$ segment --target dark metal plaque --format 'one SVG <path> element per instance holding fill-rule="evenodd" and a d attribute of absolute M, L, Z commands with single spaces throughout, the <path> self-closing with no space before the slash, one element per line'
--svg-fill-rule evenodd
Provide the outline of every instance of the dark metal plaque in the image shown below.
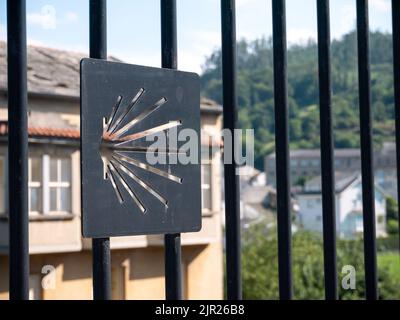
<path fill-rule="evenodd" d="M 199 231 L 201 227 L 201 184 L 199 159 L 200 155 L 200 92 L 198 75 L 174 70 L 139 66 L 94 59 L 83 59 L 81 63 L 81 130 L 82 228 L 83 236 L 95 238 L 118 236 L 189 232 Z M 183 147 L 188 144 L 189 139 L 175 139 L 185 129 L 190 129 L 197 134 L 191 137 L 190 150 Z M 196 150 L 196 161 L 183 165 L 179 157 L 194 151 L 193 146 Z M 159 136 L 165 137 L 165 145 Z"/>

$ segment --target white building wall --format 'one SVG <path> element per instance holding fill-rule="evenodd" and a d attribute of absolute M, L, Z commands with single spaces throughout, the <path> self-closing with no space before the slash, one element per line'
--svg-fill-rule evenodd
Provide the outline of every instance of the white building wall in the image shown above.
<path fill-rule="evenodd" d="M 361 181 L 358 179 L 351 185 L 335 196 L 337 233 L 342 237 L 351 238 L 363 232 L 362 205 L 362 194 Z M 303 194 L 298 196 L 299 212 L 299 216 L 298 221 L 305 230 L 322 232 L 322 198 L 321 194 Z M 386 235 L 386 202 L 385 197 L 379 189 L 375 187 L 375 202 L 376 224 L 376 233 L 378 237 Z"/>
<path fill-rule="evenodd" d="M 302 195 L 298 197 L 299 213 L 299 222 L 305 230 L 313 231 L 322 232 L 322 201 L 321 195 Z"/>

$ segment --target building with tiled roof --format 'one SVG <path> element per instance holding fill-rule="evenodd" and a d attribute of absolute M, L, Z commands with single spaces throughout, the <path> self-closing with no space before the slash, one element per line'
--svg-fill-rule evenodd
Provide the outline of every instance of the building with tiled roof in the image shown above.
<path fill-rule="evenodd" d="M 29 185 L 30 235 L 30 294 L 33 299 L 92 299 L 92 278 L 91 241 L 81 237 L 80 169 L 79 134 L 80 123 L 79 86 L 79 66 L 84 54 L 34 46 L 28 46 L 28 83 Z M 212 149 L 211 157 L 203 157 L 202 171 L 203 227 L 199 233 L 182 234 L 182 258 L 184 297 L 191 299 L 220 299 L 223 295 L 223 289 L 221 225 L 220 154 L 219 148 L 211 148 L 210 142 L 216 141 L 217 147 L 221 142 L 210 138 L 220 132 L 222 107 L 209 99 L 201 99 L 202 150 Z M 114 299 L 164 299 L 164 260 L 163 235 L 120 237 L 111 239 L 112 257 L 112 294 Z M 8 298 L 8 256 L 7 161 L 8 126 L 7 121 L 7 71 L 6 43 L 0 41 L 0 299 Z M 41 282 L 45 276 L 56 280 L 56 290 L 43 288 Z"/>
<path fill-rule="evenodd" d="M 335 193 L 334 197 L 335 201 L 336 219 L 336 230 L 338 235 L 344 238 L 353 238 L 360 237 L 363 232 L 362 187 L 360 172 L 347 173 L 341 172 L 335 172 Z M 299 211 L 296 216 L 297 222 L 303 230 L 322 232 L 322 195 L 321 176 L 317 176 L 307 181 L 301 192 L 296 193 L 295 197 L 298 204 Z M 386 193 L 376 182 L 374 191 L 375 203 L 376 233 L 378 237 L 386 236 Z"/>
<path fill-rule="evenodd" d="M 376 149 L 374 153 L 374 165 L 375 179 L 378 184 L 384 188 L 386 192 L 396 198 L 397 196 L 397 185 L 393 177 L 396 177 L 396 165 L 395 142 L 385 142 L 380 149 Z M 294 149 L 290 151 L 290 172 L 292 185 L 296 185 L 300 182 L 320 175 L 321 171 L 321 157 L 319 149 Z M 338 148 L 334 150 L 334 163 L 335 171 L 348 175 L 361 170 L 361 153 L 359 148 Z M 276 163 L 275 153 L 266 156 L 264 164 L 268 185 L 276 186 Z"/>

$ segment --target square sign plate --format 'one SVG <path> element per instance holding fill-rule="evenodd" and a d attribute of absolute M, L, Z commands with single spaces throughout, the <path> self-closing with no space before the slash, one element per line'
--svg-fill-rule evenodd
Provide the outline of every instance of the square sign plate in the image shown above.
<path fill-rule="evenodd" d="M 81 63 L 81 166 L 82 188 L 82 236 L 96 238 L 118 236 L 189 232 L 199 231 L 201 227 L 201 201 L 199 153 L 200 147 L 200 92 L 198 75 L 174 70 L 145 67 L 94 59 L 83 59 Z M 182 164 L 181 157 L 193 160 L 193 151 L 196 159 L 188 164 Z"/>

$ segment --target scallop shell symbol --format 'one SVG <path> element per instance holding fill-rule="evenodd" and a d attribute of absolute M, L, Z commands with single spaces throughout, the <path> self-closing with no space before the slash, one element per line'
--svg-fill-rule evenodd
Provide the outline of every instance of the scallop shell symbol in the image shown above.
<path fill-rule="evenodd" d="M 126 201 L 124 193 L 128 194 L 138 207 L 143 214 L 147 212 L 146 206 L 135 191 L 135 187 L 139 186 L 144 189 L 164 205 L 167 210 L 169 201 L 161 194 L 148 182 L 139 177 L 137 173 L 137 169 L 143 170 L 162 177 L 172 182 L 181 184 L 183 179 L 173 174 L 150 165 L 137 158 L 137 154 L 156 150 L 152 150 L 144 145 L 132 144 L 147 136 L 180 126 L 183 123 L 179 120 L 170 121 L 161 125 L 137 132 L 133 130 L 136 125 L 159 110 L 162 107 L 167 104 L 167 100 L 164 96 L 137 115 L 129 120 L 131 112 L 145 93 L 145 89 L 141 88 L 125 108 L 121 108 L 123 96 L 118 96 L 109 117 L 103 119 L 103 133 L 101 139 L 100 153 L 104 166 L 104 179 L 108 180 L 112 186 L 119 201 L 122 205 Z M 162 149 L 157 149 L 157 152 L 163 152 L 169 154 L 179 154 L 178 150 L 174 150 L 167 148 Z"/>

